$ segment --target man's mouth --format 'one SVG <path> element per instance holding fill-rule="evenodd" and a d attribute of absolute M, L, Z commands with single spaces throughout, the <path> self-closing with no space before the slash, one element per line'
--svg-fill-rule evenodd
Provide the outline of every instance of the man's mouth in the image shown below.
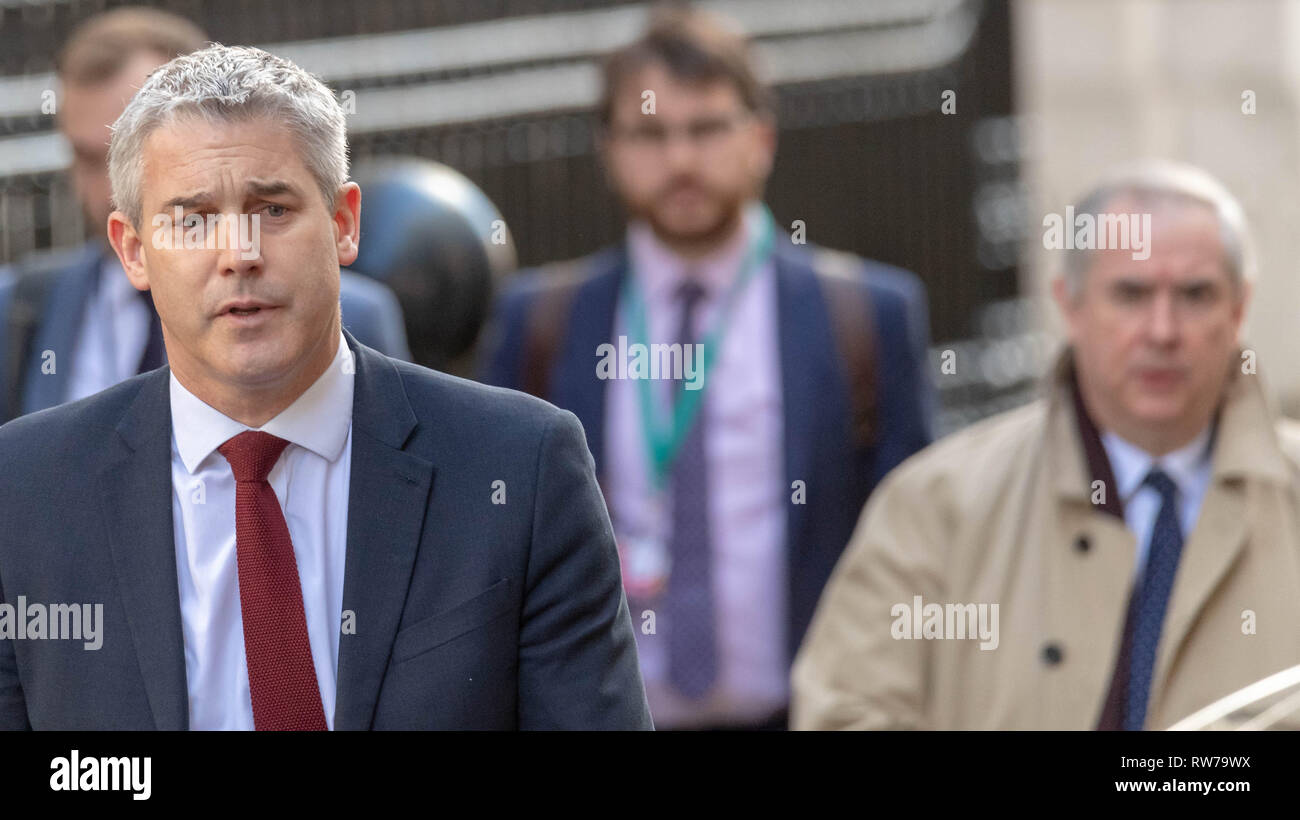
<path fill-rule="evenodd" d="M 273 310 L 276 306 L 254 299 L 240 299 L 224 304 L 218 315 L 229 315 L 245 317 L 266 311 Z"/>
<path fill-rule="evenodd" d="M 228 305 L 220 312 L 219 317 L 236 323 L 240 326 L 250 327 L 263 322 L 267 316 L 277 310 L 278 306 L 252 300 L 241 300 Z"/>
<path fill-rule="evenodd" d="M 1170 389 L 1181 384 L 1184 376 L 1183 372 L 1177 368 L 1146 368 L 1138 370 L 1138 376 L 1142 383 L 1150 388 L 1161 389 Z"/>
<path fill-rule="evenodd" d="M 670 202 L 684 200 L 697 200 L 704 198 L 704 191 L 698 187 L 688 186 L 684 186 L 669 191 L 663 199 Z"/>

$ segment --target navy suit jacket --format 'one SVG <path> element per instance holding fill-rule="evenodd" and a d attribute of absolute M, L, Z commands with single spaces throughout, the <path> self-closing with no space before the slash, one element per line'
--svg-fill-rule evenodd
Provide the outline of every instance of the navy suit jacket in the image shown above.
<path fill-rule="evenodd" d="M 54 406 L 62 402 L 67 394 L 69 371 L 66 366 L 56 366 L 54 374 L 42 372 L 42 351 L 50 350 L 56 353 L 56 364 L 71 362 L 87 301 L 93 289 L 103 243 L 92 241 L 77 249 L 62 252 L 50 265 L 58 267 L 29 354 L 23 380 L 23 414 Z M 340 298 L 343 324 L 364 344 L 390 356 L 410 361 L 411 357 L 400 304 L 390 289 L 381 282 L 347 271 L 341 271 Z M 0 269 L 0 386 L 8 383 L 6 378 L 8 334 L 3 329 L 8 319 L 14 277 Z M 0 400 L 0 422 L 4 422 L 4 401 Z"/>
<path fill-rule="evenodd" d="M 356 364 L 343 609 L 354 613 L 355 634 L 340 635 L 335 729 L 651 729 L 611 527 L 576 417 L 532 397 L 456 378 L 384 356 L 344 332 Z M 163 367 L 76 402 L 21 417 L 0 428 L 0 521 L 0 599 L 10 604 L 103 603 L 102 648 L 88 651 L 80 640 L 0 640 L 0 729 L 187 729 L 186 671 L 173 534 L 169 368 Z"/>
<path fill-rule="evenodd" d="M 923 287 L 912 273 L 863 259 L 861 283 L 872 305 L 876 344 L 877 439 L 874 447 L 853 444 L 848 378 L 837 350 L 832 324 L 808 247 L 792 243 L 789 236 L 778 232 L 775 256 L 780 369 L 783 383 L 785 474 L 787 491 L 796 480 L 805 482 L 805 503 L 788 506 L 786 543 L 788 590 L 787 655 L 791 663 L 825 585 L 850 536 L 869 493 L 888 471 L 932 440 L 933 394 L 928 375 L 928 314 Z M 625 243 L 583 260 L 587 275 L 572 299 L 567 330 L 554 359 L 547 400 L 576 414 L 583 424 L 599 475 L 603 475 L 605 382 L 596 376 L 597 347 L 613 340 L 615 310 L 629 260 Z M 484 347 L 485 382 L 520 389 L 528 320 L 534 299 L 545 284 L 546 270 L 520 273 L 498 300 Z"/>

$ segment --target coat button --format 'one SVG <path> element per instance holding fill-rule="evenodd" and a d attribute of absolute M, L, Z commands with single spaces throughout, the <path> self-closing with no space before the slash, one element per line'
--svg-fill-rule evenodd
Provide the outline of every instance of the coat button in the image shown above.
<path fill-rule="evenodd" d="M 1050 666 L 1058 665 L 1061 661 L 1063 656 L 1063 652 L 1060 646 L 1055 643 L 1047 643 L 1042 650 L 1042 656 L 1044 663 Z"/>
<path fill-rule="evenodd" d="M 1090 541 L 1087 535 L 1083 535 L 1081 534 L 1075 539 L 1074 546 L 1077 552 L 1082 553 L 1087 553 L 1090 549 Z"/>

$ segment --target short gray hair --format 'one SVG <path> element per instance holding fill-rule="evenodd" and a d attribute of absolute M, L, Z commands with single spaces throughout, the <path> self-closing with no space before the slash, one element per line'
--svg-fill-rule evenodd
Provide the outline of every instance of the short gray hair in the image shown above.
<path fill-rule="evenodd" d="M 109 154 L 109 171 L 115 209 L 123 211 L 138 229 L 142 215 L 143 146 L 150 134 L 180 117 L 195 116 L 211 122 L 232 122 L 267 117 L 283 123 L 294 133 L 303 161 L 315 179 L 328 207 L 333 205 L 339 188 L 347 181 L 348 167 L 345 115 L 333 92 L 314 76 L 288 61 L 256 48 L 215 44 L 172 60 L 153 72 L 113 126 Z"/>
<path fill-rule="evenodd" d="M 1200 168 L 1191 165 L 1165 160 L 1144 160 L 1120 168 L 1082 197 L 1074 206 L 1075 214 L 1099 214 L 1119 198 L 1133 198 L 1143 207 L 1172 204 L 1195 204 L 1209 207 L 1216 214 L 1224 253 L 1224 263 L 1234 288 L 1240 293 L 1243 281 L 1254 279 L 1254 261 L 1248 223 L 1241 204 L 1222 183 Z M 1089 267 L 1093 251 L 1089 249 L 1071 249 L 1066 252 L 1063 271 L 1068 293 L 1076 297 L 1083 289 L 1083 278 Z"/>

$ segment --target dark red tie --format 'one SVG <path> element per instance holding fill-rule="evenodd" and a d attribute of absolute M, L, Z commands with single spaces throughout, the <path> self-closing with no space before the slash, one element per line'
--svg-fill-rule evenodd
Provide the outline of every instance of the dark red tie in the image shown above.
<path fill-rule="evenodd" d="M 236 527 L 238 576 L 245 646 L 255 730 L 327 730 L 326 722 L 313 663 L 294 551 L 285 519 L 267 476 L 289 442 L 261 431 L 247 431 L 228 440 L 217 449 L 229 463 L 236 481 Z"/>

